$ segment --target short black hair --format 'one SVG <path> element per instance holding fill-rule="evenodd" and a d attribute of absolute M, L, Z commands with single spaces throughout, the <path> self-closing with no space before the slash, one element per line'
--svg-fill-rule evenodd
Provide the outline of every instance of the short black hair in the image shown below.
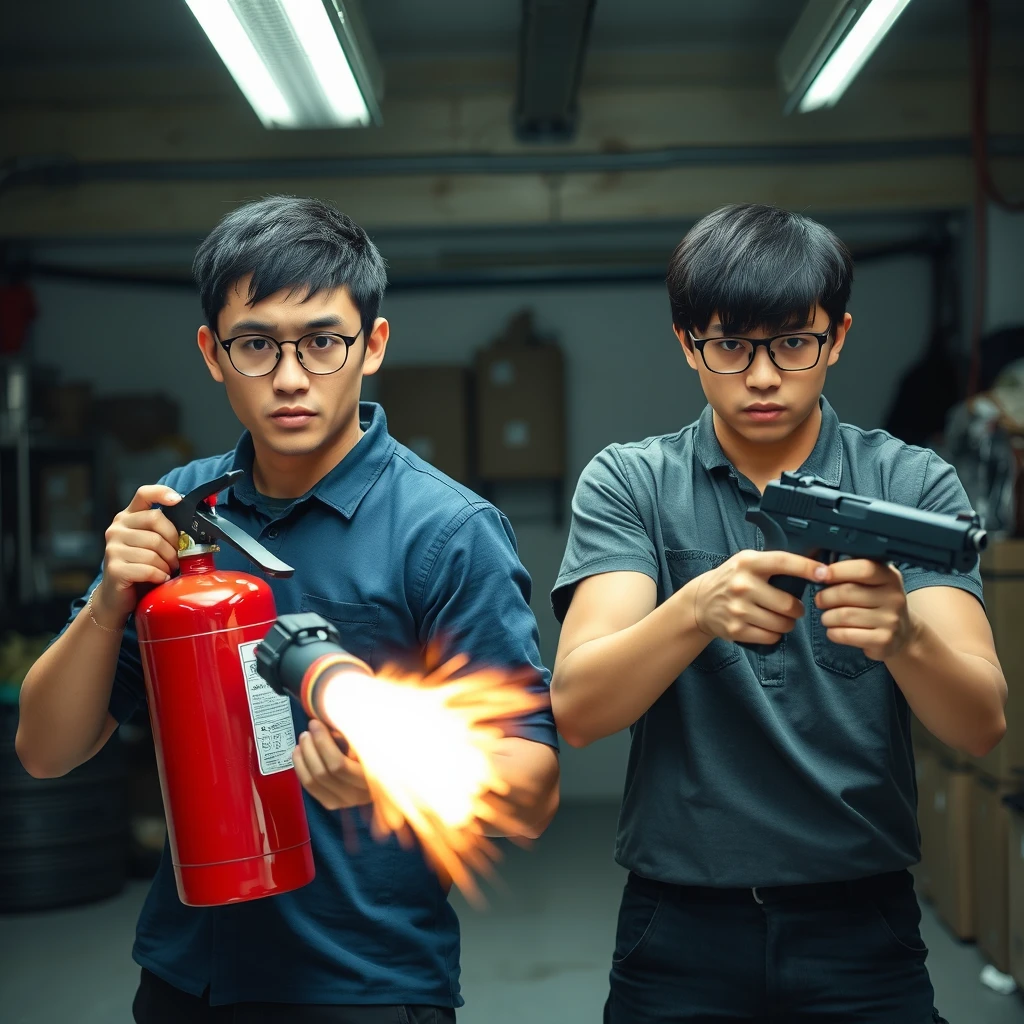
<path fill-rule="evenodd" d="M 703 333 L 716 313 L 726 334 L 742 334 L 755 329 L 780 332 L 806 324 L 816 303 L 822 305 L 834 325 L 841 322 L 847 308 L 853 276 L 853 260 L 845 244 L 828 229 L 808 217 L 767 205 L 737 204 L 718 209 L 695 224 L 672 253 L 666 280 L 674 325 L 680 329 Z"/>
<path fill-rule="evenodd" d="M 332 204 L 321 199 L 276 195 L 241 205 L 225 216 L 199 246 L 192 266 L 207 325 L 216 332 L 219 314 L 225 305 L 228 288 L 251 273 L 247 302 L 254 304 L 282 289 L 305 290 L 304 300 L 321 291 L 347 286 L 361 319 L 365 345 L 377 317 L 387 283 L 386 264 L 365 231 Z"/>

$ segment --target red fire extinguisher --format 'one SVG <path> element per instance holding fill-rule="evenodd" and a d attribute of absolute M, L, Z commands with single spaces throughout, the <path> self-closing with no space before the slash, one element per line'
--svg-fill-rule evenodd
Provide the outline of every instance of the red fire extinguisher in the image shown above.
<path fill-rule="evenodd" d="M 188 906 L 213 906 L 259 898 L 299 888 L 314 879 L 314 867 L 301 787 L 291 759 L 295 736 L 289 700 L 270 689 L 258 673 L 255 650 L 277 618 L 273 596 L 267 583 L 251 574 L 217 569 L 212 558 L 219 540 L 228 542 L 268 575 L 288 577 L 295 571 L 215 511 L 216 495 L 244 474 L 234 471 L 191 490 L 178 504 L 161 508 L 179 531 L 179 575 L 149 592 L 137 605 L 136 620 L 171 851 L 179 897 Z"/>

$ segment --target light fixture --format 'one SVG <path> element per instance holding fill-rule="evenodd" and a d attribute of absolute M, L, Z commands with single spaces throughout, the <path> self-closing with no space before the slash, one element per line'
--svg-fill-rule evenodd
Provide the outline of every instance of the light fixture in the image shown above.
<path fill-rule="evenodd" d="M 379 100 L 382 94 L 382 74 L 357 0 L 185 0 L 242 92 L 266 128 L 294 128 L 350 127 L 381 123 Z"/>
<path fill-rule="evenodd" d="M 809 0 L 779 53 L 778 70 L 785 99 L 784 110 L 787 114 L 796 110 L 803 113 L 835 104 L 911 0 Z"/>

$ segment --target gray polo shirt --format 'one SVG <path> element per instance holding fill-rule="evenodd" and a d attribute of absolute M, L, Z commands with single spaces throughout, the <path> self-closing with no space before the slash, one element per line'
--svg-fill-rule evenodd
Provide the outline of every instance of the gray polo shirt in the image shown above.
<path fill-rule="evenodd" d="M 904 868 L 920 860 L 909 706 L 884 664 L 871 661 L 858 649 L 829 642 L 809 586 L 804 597 L 808 612 L 778 646 L 765 656 L 721 639 L 714 639 L 633 727 L 616 848 L 617 862 L 641 875 L 673 883 L 734 887 L 844 880 Z M 764 548 L 762 533 L 744 517 L 760 500 L 756 487 L 731 466 L 716 438 L 709 406 L 697 422 L 674 434 L 606 448 L 587 466 L 576 488 L 567 550 L 551 597 L 555 613 L 562 621 L 578 581 L 599 573 L 624 570 L 642 572 L 657 582 L 659 604 L 693 578 L 719 565 L 739 550 Z M 969 502 L 953 468 L 930 450 L 909 446 L 885 433 L 842 424 L 823 397 L 821 432 L 802 470 L 845 490 L 946 514 L 969 510 Z M 982 598 L 980 573 L 948 575 L 900 565 L 907 592 L 930 586 L 954 586 Z"/>

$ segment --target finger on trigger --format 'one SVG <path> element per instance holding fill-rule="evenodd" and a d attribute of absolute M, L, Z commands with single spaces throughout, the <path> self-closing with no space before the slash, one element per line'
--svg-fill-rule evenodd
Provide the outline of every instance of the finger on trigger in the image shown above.
<path fill-rule="evenodd" d="M 820 582 L 818 572 L 823 569 L 827 572 L 828 566 L 821 562 L 811 558 L 791 552 L 782 550 L 764 552 L 763 567 L 766 575 L 785 575 L 794 576 L 816 582 Z"/>

